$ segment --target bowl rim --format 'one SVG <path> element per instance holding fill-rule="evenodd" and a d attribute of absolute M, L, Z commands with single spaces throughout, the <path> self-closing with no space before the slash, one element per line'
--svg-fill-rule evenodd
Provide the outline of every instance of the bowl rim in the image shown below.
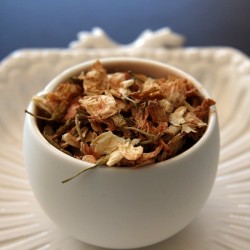
<path fill-rule="evenodd" d="M 108 64 L 125 63 L 123 62 L 132 63 L 136 63 L 152 65 L 159 67 L 165 68 L 166 72 L 171 72 L 175 76 L 177 76 L 188 79 L 200 92 L 203 96 L 207 98 L 211 98 L 204 86 L 196 79 L 192 76 L 184 71 L 171 65 L 164 63 L 159 62 L 154 60 L 141 58 L 131 57 L 108 57 L 110 58 L 97 59 L 89 60 L 82 63 L 77 64 L 65 70 L 60 73 L 49 82 L 42 91 L 38 92 L 36 95 L 40 96 L 46 94 L 52 90 L 60 83 L 67 79 L 71 76 L 81 72 L 82 71 L 89 68 L 92 64 L 98 60 L 104 65 L 104 67 Z M 156 166 L 165 168 L 170 166 L 177 161 L 185 159 L 189 155 L 199 149 L 208 139 L 212 134 L 215 128 L 218 121 L 216 107 L 214 104 L 210 109 L 207 127 L 204 133 L 200 139 L 193 145 L 189 148 L 183 152 L 164 161 L 156 163 L 146 165 L 140 168 L 124 167 L 103 167 L 101 166 L 97 169 L 111 170 L 116 172 L 119 171 L 125 171 L 152 169 L 156 169 Z M 49 143 L 44 137 L 37 126 L 37 122 L 36 118 L 30 115 L 26 114 L 25 121 L 31 130 L 32 135 L 36 138 L 40 145 L 46 149 L 50 153 L 52 153 L 66 161 L 70 164 L 70 169 L 71 167 L 74 172 L 73 167 L 79 169 L 75 171 L 81 170 L 84 168 L 88 168 L 96 164 L 80 160 L 66 154 L 62 152 Z M 35 110 L 35 106 L 31 99 L 27 109 L 32 112 Z"/>

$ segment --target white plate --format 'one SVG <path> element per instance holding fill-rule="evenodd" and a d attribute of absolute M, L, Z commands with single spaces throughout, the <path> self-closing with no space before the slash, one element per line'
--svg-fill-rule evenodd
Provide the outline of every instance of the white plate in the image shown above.
<path fill-rule="evenodd" d="M 143 250 L 182 250 L 186 249 L 199 250 L 205 249 L 228 250 L 250 250 L 250 244 L 250 111 L 250 62 L 248 58 L 236 50 L 228 48 L 177 48 L 173 49 L 151 48 L 137 48 L 125 47 L 103 49 L 23 50 L 15 52 L 3 61 L 0 66 L 0 206 L 0 249 L 10 250 L 35 249 L 62 249 L 101 250 L 99 248 L 82 243 L 66 235 L 51 222 L 40 208 L 34 197 L 26 176 L 22 153 L 22 131 L 24 115 L 24 111 L 30 98 L 45 86 L 51 78 L 69 66 L 86 60 L 114 56 L 132 56 L 149 58 L 168 63 L 187 71 L 203 83 L 217 102 L 221 132 L 221 149 L 219 169 L 215 184 L 211 194 L 204 208 L 193 222 L 181 232 L 168 240 L 147 248 Z"/>

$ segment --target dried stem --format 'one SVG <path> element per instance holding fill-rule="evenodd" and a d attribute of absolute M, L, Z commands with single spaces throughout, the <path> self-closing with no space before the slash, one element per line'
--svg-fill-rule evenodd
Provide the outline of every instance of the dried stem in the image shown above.
<path fill-rule="evenodd" d="M 129 76 L 130 75 L 135 79 L 136 79 L 142 82 L 146 82 L 144 81 L 146 80 L 136 74 L 130 70 L 128 72 Z"/>
<path fill-rule="evenodd" d="M 65 183 L 75 178 L 84 172 L 95 168 L 101 165 L 97 164 L 95 165 L 90 167 L 82 170 L 76 174 L 69 178 L 62 181 L 62 183 Z"/>
<path fill-rule="evenodd" d="M 105 155 L 107 156 L 104 156 L 97 161 L 96 164 L 88 168 L 86 168 L 82 170 L 76 174 L 71 177 L 67 179 L 62 181 L 62 183 L 65 183 L 75 178 L 81 174 L 87 171 L 95 168 L 99 166 L 103 165 L 108 161 L 109 155 Z"/>
<path fill-rule="evenodd" d="M 77 132 L 82 142 L 84 141 L 83 138 L 81 131 L 80 125 L 79 116 L 80 115 L 76 114 L 75 119 L 75 124 Z"/>
<path fill-rule="evenodd" d="M 25 110 L 25 114 L 26 113 L 38 119 L 48 121 L 53 121 L 54 120 L 53 117 L 50 118 L 39 116 L 30 112 L 27 110 Z"/>
<path fill-rule="evenodd" d="M 68 156 L 72 156 L 72 154 L 66 150 L 65 150 L 58 145 L 51 137 L 52 136 L 50 136 L 45 132 L 44 131 L 43 135 L 48 142 L 56 148 L 64 153 L 70 155 Z"/>
<path fill-rule="evenodd" d="M 187 107 L 188 111 L 193 112 L 194 111 L 194 107 L 190 105 L 187 101 L 184 101 L 185 106 Z"/>
<path fill-rule="evenodd" d="M 148 133 L 140 129 L 133 127 L 123 127 L 124 129 L 131 130 L 138 132 L 147 136 L 148 137 L 155 138 L 155 135 Z"/>
<path fill-rule="evenodd" d="M 133 103 L 135 104 L 133 105 L 137 105 L 138 103 L 138 102 L 130 98 L 126 95 L 122 93 L 122 97 L 127 100 Z"/>

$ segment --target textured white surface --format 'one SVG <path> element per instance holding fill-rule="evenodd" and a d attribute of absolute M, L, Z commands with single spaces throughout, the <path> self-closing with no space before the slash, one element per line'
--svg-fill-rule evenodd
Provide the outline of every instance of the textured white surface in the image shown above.
<path fill-rule="evenodd" d="M 169 239 L 154 246 L 143 248 L 147 250 L 161 250 L 165 249 L 178 250 L 190 249 L 197 250 L 207 249 L 228 250 L 245 250 L 250 249 L 250 114 L 250 62 L 248 58 L 236 50 L 228 48 L 182 48 L 169 50 L 160 48 L 118 48 L 107 49 L 23 50 L 15 52 L 3 61 L 0 66 L 0 162 L 0 249 L 20 250 L 25 249 L 65 249 L 98 250 L 98 248 L 81 243 L 62 233 L 46 216 L 41 210 L 34 197 L 28 183 L 23 162 L 22 147 L 22 135 L 24 111 L 31 97 L 40 90 L 57 74 L 68 67 L 86 60 L 114 56 L 122 56 L 148 58 L 164 62 L 178 67 L 189 73 L 202 82 L 216 101 L 219 115 L 221 132 L 221 149 L 219 169 L 213 190 L 204 208 L 194 221 L 180 233 Z"/>

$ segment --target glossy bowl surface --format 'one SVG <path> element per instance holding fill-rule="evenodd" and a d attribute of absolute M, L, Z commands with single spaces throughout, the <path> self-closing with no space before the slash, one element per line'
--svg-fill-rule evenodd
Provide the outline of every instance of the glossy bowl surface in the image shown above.
<path fill-rule="evenodd" d="M 108 248 L 123 249 L 142 247 L 156 243 L 168 238 L 180 231 L 194 219 L 206 202 L 214 182 L 217 169 L 219 154 L 219 130 L 216 109 L 212 107 L 206 132 L 198 142 L 185 152 L 169 160 L 137 169 L 126 168 L 102 167 L 88 171 L 70 182 L 62 184 L 62 181 L 83 169 L 92 166 L 92 164 L 75 159 L 59 151 L 44 139 L 39 130 L 35 118 L 26 114 L 23 136 L 25 161 L 30 182 L 35 195 L 41 206 L 54 223 L 74 237 L 89 244 Z M 146 74 L 152 77 L 160 77 L 170 74 L 187 78 L 196 86 L 205 97 L 210 97 L 202 85 L 189 75 L 182 71 L 168 65 L 145 59 L 131 58 L 108 58 L 99 60 L 109 72 L 129 70 Z M 56 85 L 72 76 L 92 66 L 93 60 L 73 67 L 65 71 L 52 80 L 40 94 L 44 94 L 54 89 Z M 29 111 L 36 111 L 32 102 L 28 106 Z"/>

